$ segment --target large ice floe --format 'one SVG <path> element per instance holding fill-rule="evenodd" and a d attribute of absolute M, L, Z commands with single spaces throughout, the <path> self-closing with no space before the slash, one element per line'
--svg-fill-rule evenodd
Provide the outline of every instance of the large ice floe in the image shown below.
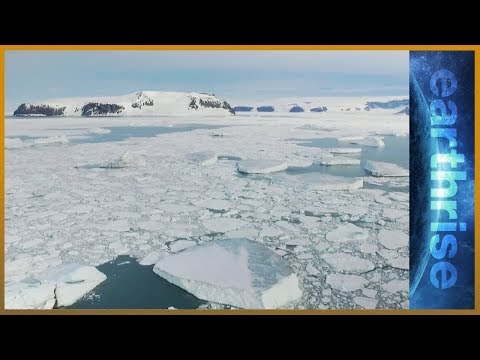
<path fill-rule="evenodd" d="M 5 138 L 5 142 L 4 147 L 7 149 L 16 149 L 21 148 L 25 146 L 25 143 L 19 138 Z"/>
<path fill-rule="evenodd" d="M 48 272 L 38 279 L 27 278 L 19 282 L 11 283 L 7 283 L 5 289 L 5 309 L 52 309 L 55 305 L 59 307 L 71 305 L 106 279 L 106 276 L 94 267 L 75 264 L 62 264 Z"/>
<path fill-rule="evenodd" d="M 250 159 L 252 160 L 242 160 L 237 163 L 237 168 L 239 172 L 247 174 L 263 174 L 281 171 L 287 169 L 288 163 L 284 161 L 271 159 L 260 159 L 256 160 Z"/>
<path fill-rule="evenodd" d="M 277 308 L 297 299 L 301 296 L 298 279 L 286 262 L 278 255 L 260 243 L 245 239 L 221 239 L 188 249 L 180 253 L 163 258 L 154 267 L 154 272 L 167 280 L 191 293 L 201 299 L 248 309 Z"/>
<path fill-rule="evenodd" d="M 360 165 L 360 159 L 357 159 L 344 156 L 328 156 L 321 158 L 319 162 L 322 165 L 332 166 L 335 165 Z"/>
<path fill-rule="evenodd" d="M 367 160 L 364 166 L 365 170 L 371 172 L 373 176 L 384 177 L 409 177 L 409 170 L 392 163 L 383 162 Z"/>
<path fill-rule="evenodd" d="M 191 161 L 189 162 L 197 163 L 201 165 L 211 165 L 217 162 L 217 156 L 214 152 L 210 151 L 204 151 L 200 152 L 197 152 L 191 153 L 187 155 L 187 160 Z"/>
<path fill-rule="evenodd" d="M 322 191 L 341 190 L 349 190 L 361 188 L 363 185 L 363 181 L 359 179 L 347 177 L 337 176 L 327 174 L 312 172 L 313 173 L 297 174 L 283 174 L 277 175 L 274 179 L 276 181 L 292 187 L 300 188 L 304 188 L 306 187 L 312 190 Z"/>

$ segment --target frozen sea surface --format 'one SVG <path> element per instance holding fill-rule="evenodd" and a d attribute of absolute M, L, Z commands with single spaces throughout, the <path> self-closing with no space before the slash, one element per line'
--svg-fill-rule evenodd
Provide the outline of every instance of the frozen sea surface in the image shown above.
<path fill-rule="evenodd" d="M 195 246 L 222 239 L 242 237 L 263 244 L 283 259 L 297 276 L 302 296 L 286 308 L 402 308 L 408 305 L 408 248 L 402 241 L 392 244 L 385 240 L 391 234 L 408 234 L 409 197 L 404 187 L 408 185 L 408 178 L 374 177 L 364 173 L 350 176 L 343 191 L 333 184 L 327 188 L 302 186 L 302 177 L 286 181 L 275 181 L 288 175 L 291 168 L 271 174 L 239 175 L 236 164 L 239 159 L 274 159 L 295 165 L 298 172 L 330 154 L 328 147 L 339 148 L 350 145 L 334 143 L 326 147 L 308 146 L 289 140 L 293 138 L 306 142 L 313 137 L 326 138 L 408 132 L 408 118 L 396 116 L 354 115 L 345 116 L 332 113 L 318 118 L 310 117 L 308 121 L 317 126 L 303 128 L 305 117 L 257 117 L 241 116 L 212 119 L 165 118 L 25 119 L 6 119 L 6 137 L 52 138 L 65 136 L 70 142 L 7 148 L 5 166 L 6 201 L 5 214 L 5 279 L 11 285 L 29 278 L 40 278 L 42 274 L 63 264 L 74 263 L 90 266 L 102 266 L 122 255 L 143 259 L 150 254 L 147 262 L 160 259 L 155 254 L 180 254 Z M 180 127 L 193 122 L 225 128 L 229 136 L 214 136 L 218 130 L 205 128 L 163 133 L 146 137 L 128 137 L 121 141 L 74 143 L 76 136 L 114 136 L 99 129 L 110 129 L 119 126 Z M 122 158 L 127 153 L 141 160 L 141 165 L 119 167 L 114 169 L 84 166 L 91 164 L 104 164 Z M 188 160 L 188 154 L 210 151 L 221 157 L 209 166 Z M 150 306 L 182 308 L 162 298 L 163 303 Z M 383 155 L 390 150 L 389 138 L 384 136 Z M 183 307 L 216 307 L 211 303 L 198 305 L 194 302 Z M 395 159 L 382 157 L 379 151 L 377 161 L 396 163 Z M 332 234 L 346 234 L 348 241 L 340 241 Z M 149 265 L 145 272 L 161 281 Z M 109 307 L 103 303 L 101 295 L 95 306 Z M 337 228 L 350 223 L 357 226 L 343 229 Z M 332 170 L 353 166 L 334 165 Z M 134 262 L 117 266 L 128 269 Z M 109 282 L 109 276 L 97 289 Z M 380 149 L 371 147 L 372 155 Z M 408 153 L 404 153 L 404 161 L 408 162 Z M 309 175 L 305 180 L 317 182 Z M 393 231 L 385 236 L 382 230 Z"/>

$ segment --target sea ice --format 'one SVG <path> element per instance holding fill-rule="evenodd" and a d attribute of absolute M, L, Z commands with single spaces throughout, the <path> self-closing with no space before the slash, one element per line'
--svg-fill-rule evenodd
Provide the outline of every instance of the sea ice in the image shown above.
<path fill-rule="evenodd" d="M 56 136 L 44 138 L 39 138 L 34 140 L 34 144 L 38 145 L 49 144 L 64 144 L 69 143 L 69 142 L 68 138 L 64 135 L 59 135 L 61 136 Z"/>
<path fill-rule="evenodd" d="M 384 147 L 385 145 L 381 137 L 373 136 L 368 136 L 359 140 L 349 140 L 350 143 L 356 144 L 364 146 L 379 147 Z"/>
<path fill-rule="evenodd" d="M 56 284 L 55 294 L 57 302 L 57 306 L 70 306 L 106 279 L 106 275 L 101 272 L 93 266 L 89 266 L 77 264 L 63 264 L 49 271 L 49 272 L 43 280 Z"/>
<path fill-rule="evenodd" d="M 332 148 L 328 151 L 333 154 L 357 154 L 361 152 L 363 150 L 360 148 Z"/>
<path fill-rule="evenodd" d="M 275 227 L 269 226 L 265 226 L 261 231 L 259 235 L 261 237 L 277 237 L 283 234 L 283 232 L 282 230 Z"/>
<path fill-rule="evenodd" d="M 191 153 L 187 155 L 187 160 L 191 161 L 189 162 L 197 163 L 201 165 L 209 165 L 213 164 L 218 161 L 217 160 L 217 154 L 211 151 L 204 151 L 202 152 L 197 152 Z"/>
<path fill-rule="evenodd" d="M 225 200 L 212 199 L 208 200 L 207 200 L 196 203 L 196 205 L 212 210 L 220 211 L 222 210 L 226 210 L 230 208 L 230 202 Z"/>
<path fill-rule="evenodd" d="M 196 241 L 186 240 L 181 239 L 174 242 L 170 243 L 169 247 L 172 252 L 178 252 L 184 250 L 188 248 L 196 245 Z"/>
<path fill-rule="evenodd" d="M 342 242 L 362 242 L 368 239 L 369 235 L 368 230 L 357 226 L 351 223 L 345 223 L 340 225 L 334 230 L 326 234 L 326 240 L 339 243 Z"/>
<path fill-rule="evenodd" d="M 366 297 L 356 297 L 353 299 L 356 304 L 365 309 L 375 309 L 378 302 L 378 301 L 379 300 Z"/>
<path fill-rule="evenodd" d="M 390 293 L 394 293 L 403 291 L 404 292 L 408 292 L 409 287 L 409 283 L 408 279 L 404 280 L 394 279 L 383 285 L 381 287 L 385 290 Z"/>
<path fill-rule="evenodd" d="M 245 225 L 246 222 L 242 220 L 234 218 L 212 218 L 203 220 L 203 226 L 207 229 L 214 232 L 223 233 L 230 231 L 235 230 Z"/>
<path fill-rule="evenodd" d="M 145 166 L 146 164 L 145 160 L 141 158 L 137 155 L 130 152 L 131 151 L 126 151 L 120 158 L 112 160 L 100 166 L 102 168 L 121 168 L 128 167 Z"/>
<path fill-rule="evenodd" d="M 321 258 L 338 271 L 342 272 L 353 273 L 360 273 L 375 269 L 375 265 L 370 261 L 366 259 L 356 256 L 341 252 L 336 253 L 327 253 L 322 255 Z"/>
<path fill-rule="evenodd" d="M 350 292 L 355 291 L 362 288 L 367 283 L 366 279 L 360 276 L 356 275 L 351 275 L 335 273 L 327 275 L 326 279 L 326 283 L 332 287 L 332 288 L 337 290 Z"/>
<path fill-rule="evenodd" d="M 162 259 L 166 254 L 162 252 L 162 253 L 156 251 L 152 251 L 150 252 L 140 260 L 139 264 L 144 266 L 153 265 Z"/>
<path fill-rule="evenodd" d="M 383 176 L 390 177 L 409 177 L 409 170 L 401 167 L 395 164 L 391 163 L 382 162 L 367 160 L 364 166 L 364 169 L 372 173 L 373 176 L 377 176 L 379 177 Z"/>
<path fill-rule="evenodd" d="M 92 129 L 88 129 L 88 133 L 95 134 L 107 134 L 111 133 L 111 131 L 110 129 L 98 128 L 90 128 Z"/>
<path fill-rule="evenodd" d="M 402 231 L 398 230 L 393 230 L 381 229 L 378 235 L 379 241 L 382 245 L 388 249 L 395 250 L 399 248 L 408 246 L 409 240 L 409 236 Z"/>
<path fill-rule="evenodd" d="M 242 160 L 237 162 L 237 168 L 239 172 L 249 174 L 262 174 L 275 172 L 284 170 L 288 168 L 288 163 L 285 161 L 270 159 L 259 159 L 257 160 Z"/>
<path fill-rule="evenodd" d="M 5 142 L 4 147 L 7 149 L 12 149 L 21 148 L 25 146 L 25 143 L 19 138 L 4 138 Z"/>
<path fill-rule="evenodd" d="M 344 136 L 346 137 L 341 137 L 337 138 L 337 141 L 350 142 L 360 141 L 364 139 L 364 137 L 362 136 Z"/>
<path fill-rule="evenodd" d="M 28 280 L 12 283 L 6 283 L 5 288 L 5 309 L 52 309 L 55 304 L 55 284 L 48 282 L 42 282 L 35 280 L 28 281 Z"/>
<path fill-rule="evenodd" d="M 165 257 L 154 266 L 154 272 L 165 279 L 191 293 L 201 299 L 248 309 L 277 308 L 297 299 L 301 296 L 298 279 L 284 260 L 274 252 L 260 243 L 244 239 L 226 239 L 224 240 L 216 240 L 187 249 L 183 252 Z"/>
<path fill-rule="evenodd" d="M 319 160 L 320 164 L 323 165 L 331 166 L 336 165 L 359 165 L 360 163 L 360 159 L 356 159 L 343 156 L 330 156 L 328 157 L 324 157 Z"/>
<path fill-rule="evenodd" d="M 275 178 L 285 184 L 294 187 L 308 187 L 318 191 L 337 191 L 357 189 L 363 187 L 363 180 L 359 179 L 346 177 L 329 175 L 316 172 L 300 174 L 291 175 L 289 174 L 281 174 L 276 176 Z"/>

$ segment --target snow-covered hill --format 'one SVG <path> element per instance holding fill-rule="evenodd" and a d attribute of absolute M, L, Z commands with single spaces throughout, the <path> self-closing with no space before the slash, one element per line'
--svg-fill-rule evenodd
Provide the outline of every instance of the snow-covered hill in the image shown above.
<path fill-rule="evenodd" d="M 286 98 L 255 103 L 239 104 L 233 108 L 238 113 L 253 112 L 300 113 L 345 112 L 355 112 L 378 111 L 383 110 L 390 113 L 398 113 L 405 110 L 409 104 L 408 97 L 384 97 L 319 97 L 297 98 Z"/>
<path fill-rule="evenodd" d="M 230 105 L 212 94 L 198 93 L 147 91 L 143 91 L 121 96 L 73 98 L 55 99 L 41 102 L 25 103 L 19 106 L 14 112 L 14 116 L 148 116 L 171 115 L 234 115 L 235 113 Z"/>

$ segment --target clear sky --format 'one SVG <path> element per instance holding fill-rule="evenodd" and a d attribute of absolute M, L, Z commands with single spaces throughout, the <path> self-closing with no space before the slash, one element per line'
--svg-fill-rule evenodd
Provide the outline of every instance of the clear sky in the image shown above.
<path fill-rule="evenodd" d="M 141 90 L 192 91 L 213 93 L 234 105 L 247 105 L 251 102 L 283 97 L 320 96 L 408 95 L 408 51 L 403 51 L 7 51 L 5 68 L 6 74 L 6 111 L 11 113 L 20 103 L 61 97 L 122 95 Z"/>

